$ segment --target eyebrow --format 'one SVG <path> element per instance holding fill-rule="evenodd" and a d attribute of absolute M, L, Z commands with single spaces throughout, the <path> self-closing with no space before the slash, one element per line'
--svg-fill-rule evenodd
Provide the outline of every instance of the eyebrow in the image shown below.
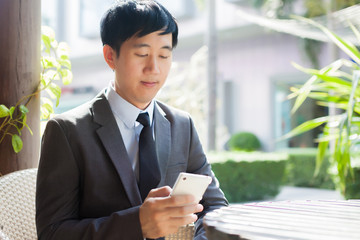
<path fill-rule="evenodd" d="M 152 47 L 148 44 L 142 43 L 138 44 L 134 44 L 133 47 L 136 48 L 140 48 L 145 47 L 149 48 Z M 174 50 L 173 49 L 172 47 L 168 45 L 163 45 L 165 46 L 161 47 L 161 49 L 166 49 L 170 51 Z"/>

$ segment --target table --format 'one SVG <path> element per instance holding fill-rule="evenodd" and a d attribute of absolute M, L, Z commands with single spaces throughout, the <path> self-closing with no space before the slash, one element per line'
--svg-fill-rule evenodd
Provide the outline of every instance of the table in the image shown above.
<path fill-rule="evenodd" d="M 204 219 L 204 225 L 209 240 L 231 240 L 235 239 L 264 240 L 283 240 L 281 239 L 308 240 L 336 240 L 340 239 L 349 240 L 360 240 L 360 200 L 340 200 L 336 201 L 324 200 L 301 200 L 297 201 L 264 202 L 241 204 L 233 204 L 228 207 L 221 208 L 207 214 Z"/>

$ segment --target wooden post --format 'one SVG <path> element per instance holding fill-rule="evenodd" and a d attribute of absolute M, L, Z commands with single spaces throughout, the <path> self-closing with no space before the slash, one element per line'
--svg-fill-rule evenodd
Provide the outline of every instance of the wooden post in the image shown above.
<path fill-rule="evenodd" d="M 40 64 L 41 10 L 41 0 L 0 0 L 0 94 L 0 104 L 4 104 L 7 106 L 13 106 L 24 96 L 32 93 L 37 89 L 40 79 Z M 36 167 L 38 162 L 40 143 L 40 101 L 39 96 L 34 96 L 27 106 L 29 110 L 27 122 L 33 132 L 32 136 L 28 130 L 24 128 L 21 135 L 24 145 L 22 151 L 16 155 L 11 145 L 11 137 L 7 137 L 5 141 L 0 144 L 0 174 L 4 174 L 22 169 Z"/>

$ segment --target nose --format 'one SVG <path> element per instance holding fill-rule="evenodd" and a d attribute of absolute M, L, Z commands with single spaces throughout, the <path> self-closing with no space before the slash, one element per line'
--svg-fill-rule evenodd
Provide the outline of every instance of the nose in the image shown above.
<path fill-rule="evenodd" d="M 145 67 L 144 72 L 150 74 L 159 74 L 160 72 L 159 63 L 157 59 L 155 58 L 157 57 L 150 57 L 147 62 Z"/>

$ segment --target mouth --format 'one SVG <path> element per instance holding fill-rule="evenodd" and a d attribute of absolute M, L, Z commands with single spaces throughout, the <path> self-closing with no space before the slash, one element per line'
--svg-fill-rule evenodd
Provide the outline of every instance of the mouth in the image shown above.
<path fill-rule="evenodd" d="M 150 88 L 155 86 L 156 84 L 157 86 L 157 82 L 151 81 L 141 81 L 141 84 L 146 87 L 149 87 Z"/>

